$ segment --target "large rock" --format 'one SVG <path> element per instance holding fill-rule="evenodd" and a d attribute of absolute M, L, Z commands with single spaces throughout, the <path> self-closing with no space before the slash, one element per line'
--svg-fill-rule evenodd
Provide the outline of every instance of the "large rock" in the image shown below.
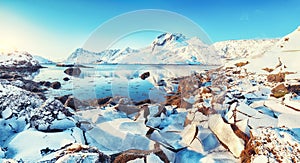
<path fill-rule="evenodd" d="M 112 121 L 105 122 L 97 124 L 94 128 L 86 132 L 87 139 L 91 142 L 94 142 L 94 146 L 98 147 L 100 149 L 107 149 L 113 151 L 122 151 L 132 149 L 146 150 L 150 150 L 154 149 L 154 142 L 150 140 L 145 136 L 149 129 L 141 122 L 136 122 L 131 120 L 127 118 L 123 118 L 121 119 L 116 119 Z"/>
<path fill-rule="evenodd" d="M 288 93 L 290 92 L 288 90 L 283 83 L 280 84 L 276 86 L 277 87 L 272 88 L 271 93 L 272 91 L 272 96 L 276 97 L 277 98 L 283 97 L 284 96 Z"/>
<path fill-rule="evenodd" d="M 52 83 L 51 83 L 50 87 L 54 89 L 58 89 L 61 88 L 61 83 L 57 81 Z"/>
<path fill-rule="evenodd" d="M 209 121 L 209 127 L 212 131 L 222 143 L 226 145 L 231 152 L 232 152 L 235 157 L 240 157 L 241 152 L 244 150 L 244 142 L 235 134 L 230 125 L 225 123 L 222 118 L 220 114 L 214 114 L 216 115 L 211 115 Z"/>
<path fill-rule="evenodd" d="M 150 76 L 150 72 L 146 72 L 144 73 L 140 76 L 141 79 L 144 80 Z"/>
<path fill-rule="evenodd" d="M 7 154 L 7 158 L 13 158 L 17 160 L 21 160 L 21 159 L 25 162 L 38 162 L 45 155 L 60 149 L 67 145 L 75 142 L 80 143 L 84 143 L 84 136 L 82 135 L 82 131 L 78 128 L 71 128 L 61 132 L 55 132 L 49 133 L 37 131 L 33 129 L 26 130 L 18 134 L 12 139 L 7 142 L 6 148 L 8 149 Z"/>
<path fill-rule="evenodd" d="M 68 68 L 63 72 L 71 76 L 75 76 L 76 77 L 80 76 L 81 72 L 80 68 L 76 67 L 72 67 Z"/>

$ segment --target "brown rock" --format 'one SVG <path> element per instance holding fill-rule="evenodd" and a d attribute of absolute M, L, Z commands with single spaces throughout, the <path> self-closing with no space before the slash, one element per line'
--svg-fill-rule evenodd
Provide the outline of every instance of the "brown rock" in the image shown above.
<path fill-rule="evenodd" d="M 262 70 L 266 71 L 270 73 L 275 69 L 269 68 L 263 68 Z"/>
<path fill-rule="evenodd" d="M 284 84 L 283 85 L 282 83 L 278 85 L 271 90 L 272 94 L 272 96 L 276 97 L 277 98 L 283 97 L 285 94 L 289 93 L 288 89 L 286 88 Z"/>
<path fill-rule="evenodd" d="M 279 73 L 277 74 L 269 74 L 267 77 L 268 82 L 284 82 L 285 80 L 285 73 Z"/>
<path fill-rule="evenodd" d="M 248 62 L 250 61 L 245 61 L 247 62 L 240 62 L 235 64 L 236 67 L 242 67 L 250 63 Z"/>

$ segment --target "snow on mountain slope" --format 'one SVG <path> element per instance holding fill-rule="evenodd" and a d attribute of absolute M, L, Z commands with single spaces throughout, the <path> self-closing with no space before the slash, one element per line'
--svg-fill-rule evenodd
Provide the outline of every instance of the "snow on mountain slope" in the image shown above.
<path fill-rule="evenodd" d="M 49 60 L 50 59 L 47 59 L 43 57 L 35 55 L 33 55 L 33 58 L 37 60 L 40 64 L 54 64 L 54 62 Z"/>
<path fill-rule="evenodd" d="M 114 60 L 116 60 L 116 58 L 121 57 L 135 51 L 134 49 L 128 48 L 122 50 L 118 49 L 110 50 L 105 50 L 101 52 L 93 52 L 86 50 L 82 48 L 78 48 L 67 58 L 66 62 L 73 63 L 89 64 L 100 63 L 114 63 Z"/>
<path fill-rule="evenodd" d="M 279 39 L 262 39 L 258 40 L 232 40 L 217 42 L 213 44 L 218 53 L 221 57 L 229 60 L 250 57 L 255 57 L 263 54 L 275 46 Z"/>
<path fill-rule="evenodd" d="M 156 38 L 151 45 L 142 49 L 138 52 L 136 52 L 120 59 L 116 60 L 119 63 L 142 64 L 220 64 L 218 56 L 216 52 L 212 46 L 205 44 L 199 39 L 195 37 L 188 40 L 184 35 L 180 34 L 176 34 L 164 33 Z"/>
<path fill-rule="evenodd" d="M 298 73 L 290 75 L 287 76 L 290 78 L 295 78 L 295 79 L 300 77 L 300 68 L 299 64 L 300 56 L 300 28 L 299 26 L 296 30 L 279 40 L 275 45 L 262 55 L 260 56 L 249 58 L 240 59 L 239 62 L 244 62 L 248 61 L 250 63 L 245 66 L 245 68 L 250 72 L 254 72 L 260 74 L 265 74 L 268 72 L 262 69 L 266 68 L 272 69 L 274 70 L 270 73 L 278 73 L 279 71 L 294 72 L 298 72 Z M 229 62 L 225 64 L 228 66 L 235 67 L 234 64 L 238 62 L 236 61 L 232 62 Z"/>
<path fill-rule="evenodd" d="M 26 69 L 35 70 L 41 67 L 38 61 L 32 57 L 32 55 L 27 52 L 18 51 L 14 50 L 16 51 L 6 52 L 0 52 L 0 68 L 3 69 Z"/>
<path fill-rule="evenodd" d="M 121 50 L 107 50 L 97 53 L 88 51 L 81 48 L 72 53 L 67 60 L 67 62 L 86 63 L 113 63 L 136 64 L 220 64 L 220 60 L 213 46 L 205 44 L 199 39 L 195 37 L 188 39 L 182 34 L 178 34 L 164 33 L 156 38 L 151 45 L 146 47 L 139 50 L 135 50 L 128 48 Z"/>

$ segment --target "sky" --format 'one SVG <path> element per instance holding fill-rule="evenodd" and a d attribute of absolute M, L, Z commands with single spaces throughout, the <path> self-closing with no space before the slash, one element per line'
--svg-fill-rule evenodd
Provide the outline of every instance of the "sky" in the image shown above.
<path fill-rule="evenodd" d="M 73 52 L 76 48 L 83 47 L 89 38 L 94 35 L 97 30 L 107 24 L 111 24 L 108 28 L 101 39 L 106 40 L 112 40 L 113 31 L 127 29 L 132 25 L 137 25 L 144 27 L 148 20 L 157 19 L 162 21 L 157 23 L 164 23 L 169 27 L 161 30 L 149 28 L 144 31 L 131 31 L 131 33 L 120 35 L 117 40 L 111 41 L 109 47 L 116 48 L 121 48 L 125 46 L 130 46 L 133 48 L 139 48 L 150 44 L 157 35 L 173 27 L 184 30 L 177 32 L 193 31 L 191 28 L 180 21 L 169 21 L 163 17 L 147 17 L 136 22 L 132 22 L 128 17 L 128 23 L 120 23 L 113 27 L 112 19 L 121 22 L 118 18 L 124 14 L 147 9 L 158 9 L 163 11 L 167 11 L 187 19 L 196 24 L 203 33 L 213 42 L 226 40 L 272 38 L 279 38 L 295 30 L 300 24 L 300 0 L 185 0 L 147 0 L 143 1 L 137 0 L 0 0 L 0 49 L 9 48 L 20 50 L 25 50 L 31 53 L 45 57 L 55 61 L 63 60 Z"/>

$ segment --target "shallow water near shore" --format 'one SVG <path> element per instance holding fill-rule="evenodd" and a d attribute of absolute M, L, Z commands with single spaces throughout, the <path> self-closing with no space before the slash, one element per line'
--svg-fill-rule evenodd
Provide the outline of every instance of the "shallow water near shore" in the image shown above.
<path fill-rule="evenodd" d="M 157 80 L 179 77 L 190 75 L 194 73 L 216 68 L 216 66 L 188 65 L 87 65 L 93 68 L 80 68 L 82 72 L 79 77 L 73 77 L 64 73 L 65 67 L 58 67 L 55 65 L 42 65 L 48 68 L 40 69 L 39 73 L 34 76 L 34 81 L 48 81 L 52 82 L 57 81 L 61 82 L 62 87 L 58 90 L 50 89 L 45 93 L 49 97 L 53 97 L 69 94 L 73 94 L 77 98 L 83 100 L 108 97 L 109 96 L 119 96 L 130 97 L 134 101 L 138 101 L 153 98 L 160 92 L 157 87 L 154 87 L 154 83 L 160 82 Z M 150 72 L 150 77 L 143 81 L 139 76 L 145 72 Z M 62 80 L 67 77 L 71 80 L 67 81 Z"/>

